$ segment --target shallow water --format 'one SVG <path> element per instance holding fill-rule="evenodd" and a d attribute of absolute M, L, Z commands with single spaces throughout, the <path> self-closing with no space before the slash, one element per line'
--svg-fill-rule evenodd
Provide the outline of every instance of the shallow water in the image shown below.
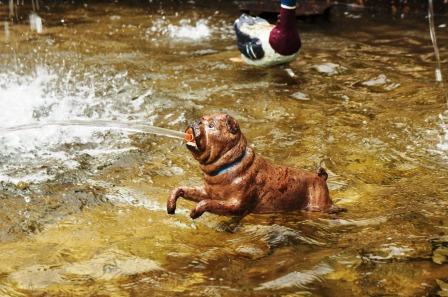
<path fill-rule="evenodd" d="M 434 81 L 435 60 L 425 16 L 401 20 L 374 20 L 349 13 L 336 14 L 331 22 L 298 22 L 304 43 L 299 59 L 288 66 L 296 76 L 282 68 L 256 69 L 229 61 L 237 55 L 231 24 L 239 13 L 232 3 L 212 9 L 190 2 L 178 9 L 157 3 L 138 7 L 115 4 L 58 5 L 39 11 L 44 30 L 39 35 L 25 22 L 4 24 L 0 36 L 0 218 L 0 296 L 46 295 L 51 296 L 179 296 L 385 296 L 446 295 L 448 276 L 448 116 L 445 89 Z M 277 215 L 250 215 L 238 224 L 228 219 L 208 214 L 193 222 L 188 215 L 192 204 L 181 200 L 175 217 L 165 214 L 166 197 L 175 186 L 201 184 L 199 167 L 179 140 L 146 134 L 92 126 L 38 126 L 46 122 L 81 121 L 141 122 L 181 132 L 200 115 L 216 111 L 228 111 L 240 121 L 243 131 L 259 153 L 276 162 L 313 170 L 321 164 L 328 169 L 331 194 L 336 203 L 349 209 L 338 215 L 296 213 Z M 448 32 L 442 18 L 435 18 L 443 67 L 448 57 Z M 3 132 L 25 124 L 40 128 Z"/>

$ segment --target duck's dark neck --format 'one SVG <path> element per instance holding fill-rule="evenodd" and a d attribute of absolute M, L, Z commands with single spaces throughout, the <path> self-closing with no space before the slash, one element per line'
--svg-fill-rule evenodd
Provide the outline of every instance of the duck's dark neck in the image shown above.
<path fill-rule="evenodd" d="M 281 0 L 281 7 L 285 9 L 295 10 L 296 6 L 296 2 L 298 1 L 294 0 Z"/>
<path fill-rule="evenodd" d="M 295 15 L 296 7 L 296 0 L 281 0 L 281 5 L 280 14 L 277 22 L 276 27 L 282 30 L 291 31 L 297 32 L 296 23 L 296 13 Z"/>
<path fill-rule="evenodd" d="M 301 45 L 296 22 L 296 16 L 295 12 L 296 8 L 296 0 L 281 0 L 281 5 L 280 14 L 277 21 L 276 25 L 270 34 L 269 42 L 273 49 L 277 52 L 283 55 L 290 55 L 295 53 L 299 50 Z"/>

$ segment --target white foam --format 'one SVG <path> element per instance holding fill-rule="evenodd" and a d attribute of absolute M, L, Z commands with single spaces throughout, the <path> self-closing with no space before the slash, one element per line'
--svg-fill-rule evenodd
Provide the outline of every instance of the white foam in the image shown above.
<path fill-rule="evenodd" d="M 206 20 L 201 20 L 197 21 L 194 25 L 190 25 L 190 20 L 181 20 L 179 26 L 173 25 L 169 25 L 168 28 L 169 37 L 174 38 L 196 40 L 204 39 L 211 35 L 211 30 L 207 24 Z"/>
<path fill-rule="evenodd" d="M 18 185 L 20 182 L 37 183 L 45 182 L 54 178 L 54 175 L 48 175 L 45 171 L 41 171 L 33 174 L 27 174 L 21 175 L 14 177 L 7 175 L 0 174 L 0 181 L 1 181 Z"/>
<path fill-rule="evenodd" d="M 234 38 L 233 27 L 224 21 L 211 22 L 212 18 L 200 19 L 182 19 L 178 21 L 171 20 L 164 16 L 153 20 L 151 27 L 148 28 L 145 33 L 147 39 L 154 43 L 159 43 L 161 40 L 166 39 L 170 42 L 191 42 L 207 40 L 213 37 L 222 39 L 229 38 Z"/>
<path fill-rule="evenodd" d="M 36 70 L 34 78 L 31 79 L 27 77 L 23 78 L 17 75 L 9 73 L 0 73 L 0 125 L 4 127 L 26 123 L 32 120 L 34 112 L 41 105 L 50 105 L 51 101 L 44 93 L 44 88 L 45 84 L 56 78 L 43 68 L 40 67 Z"/>

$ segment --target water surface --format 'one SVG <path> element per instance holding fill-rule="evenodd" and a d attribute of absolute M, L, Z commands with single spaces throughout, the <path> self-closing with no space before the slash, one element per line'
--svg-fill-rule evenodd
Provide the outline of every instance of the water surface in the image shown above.
<path fill-rule="evenodd" d="M 350 13 L 335 14 L 331 22 L 298 23 L 304 45 L 299 59 L 288 66 L 297 77 L 293 77 L 282 67 L 258 69 L 229 61 L 238 55 L 231 24 L 239 13 L 232 3 L 213 8 L 191 2 L 174 9 L 173 4 L 140 6 L 117 4 L 54 5 L 37 12 L 44 22 L 41 35 L 31 30 L 26 20 L 3 25 L 0 38 L 0 131 L 27 125 L 38 127 L 0 134 L 0 296 L 40 295 L 53 296 L 276 296 L 414 296 L 446 294 L 448 242 L 448 142 L 446 90 L 434 80 L 435 60 L 425 16 L 401 20 L 377 19 Z M 250 215 L 237 225 L 228 219 L 208 214 L 193 222 L 187 214 L 194 204 L 180 200 L 176 216 L 166 215 L 165 204 L 171 189 L 179 185 L 200 185 L 201 171 L 180 140 L 95 126 L 38 126 L 51 121 L 97 121 L 138 122 L 181 131 L 200 115 L 218 111 L 228 112 L 238 119 L 244 132 L 257 151 L 274 162 L 313 170 L 321 165 L 328 169 L 331 194 L 336 203 L 349 209 L 341 215 L 295 213 L 278 215 Z M 443 64 L 448 57 L 448 32 L 442 17 L 435 20 Z"/>

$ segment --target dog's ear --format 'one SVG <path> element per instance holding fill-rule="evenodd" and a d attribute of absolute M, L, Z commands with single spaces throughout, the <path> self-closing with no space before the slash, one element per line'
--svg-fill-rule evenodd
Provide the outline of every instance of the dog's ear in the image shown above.
<path fill-rule="evenodd" d="M 235 134 L 239 132 L 239 126 L 235 119 L 228 115 L 226 115 L 226 124 L 229 132 L 232 132 L 230 133 Z"/>

